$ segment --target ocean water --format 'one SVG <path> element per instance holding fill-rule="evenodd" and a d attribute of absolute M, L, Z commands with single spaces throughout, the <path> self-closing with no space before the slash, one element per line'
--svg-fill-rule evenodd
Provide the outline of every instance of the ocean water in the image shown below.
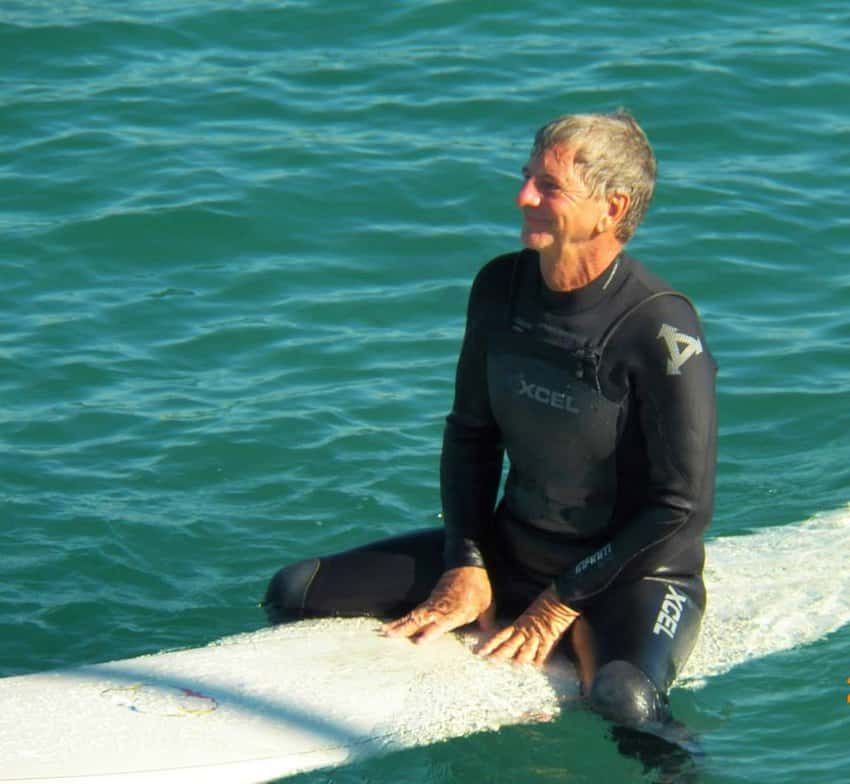
<path fill-rule="evenodd" d="M 850 7 L 843 1 L 581 3 L 425 0 L 97 1 L 0 0 L 0 676 L 191 646 L 264 625 L 258 603 L 270 574 L 287 561 L 439 522 L 437 467 L 469 284 L 483 262 L 518 245 L 518 216 L 512 201 L 534 129 L 561 113 L 629 108 L 647 129 L 661 166 L 656 200 L 629 250 L 697 302 L 719 366 L 720 447 L 716 515 L 709 539 L 786 526 L 826 513 L 850 518 L 850 364 L 850 101 Z M 815 641 L 746 662 L 694 691 L 673 690 L 674 711 L 703 738 L 705 782 L 839 782 L 850 777 L 850 629 L 843 627 Z M 600 720 L 569 711 L 554 722 L 470 737 L 291 779 L 296 784 L 650 781 L 617 751 Z M 823 595 L 831 577 L 803 557 L 797 567 Z"/>

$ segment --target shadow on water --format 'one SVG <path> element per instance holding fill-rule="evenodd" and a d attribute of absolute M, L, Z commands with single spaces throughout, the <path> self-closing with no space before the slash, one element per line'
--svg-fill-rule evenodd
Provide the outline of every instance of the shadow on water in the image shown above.
<path fill-rule="evenodd" d="M 639 729 L 619 725 L 611 726 L 610 734 L 621 754 L 637 760 L 643 766 L 643 772 L 653 784 L 698 784 L 702 781 L 705 756 L 700 740 L 684 725 L 674 720 L 666 723 L 647 725 Z"/>

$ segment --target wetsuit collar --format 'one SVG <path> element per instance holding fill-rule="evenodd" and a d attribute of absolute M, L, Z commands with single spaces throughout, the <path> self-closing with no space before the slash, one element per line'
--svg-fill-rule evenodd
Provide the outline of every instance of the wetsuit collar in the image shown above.
<path fill-rule="evenodd" d="M 592 307 L 618 290 L 626 278 L 626 273 L 629 266 L 627 256 L 621 252 L 605 270 L 602 274 L 586 286 L 567 292 L 556 292 L 548 288 L 541 274 L 538 259 L 535 265 L 535 274 L 537 278 L 537 290 L 542 302 L 547 309 L 552 310 L 578 312 Z"/>

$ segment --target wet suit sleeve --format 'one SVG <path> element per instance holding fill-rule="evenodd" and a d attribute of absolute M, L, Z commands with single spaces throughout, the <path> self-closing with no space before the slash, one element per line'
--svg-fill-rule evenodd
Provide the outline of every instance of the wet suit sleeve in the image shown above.
<path fill-rule="evenodd" d="M 644 444 L 621 457 L 621 482 L 628 482 L 630 476 L 646 476 L 647 485 L 642 503 L 628 521 L 607 543 L 559 576 L 555 586 L 562 601 L 578 610 L 617 579 L 627 567 L 635 566 L 645 574 L 664 566 L 666 560 L 701 537 L 709 522 L 713 505 L 716 445 L 715 363 L 707 348 L 697 316 L 685 299 L 665 295 L 646 307 L 648 312 L 637 314 L 626 335 L 631 403 L 636 411 Z"/>
<path fill-rule="evenodd" d="M 503 465 L 503 449 L 500 432 L 491 411 L 487 382 L 487 319 L 489 312 L 504 310 L 499 301 L 504 294 L 503 273 L 506 265 L 497 260 L 481 270 L 473 285 L 468 305 L 466 329 L 457 367 L 454 403 L 445 425 L 440 468 L 441 494 L 445 532 L 445 569 L 463 566 L 484 566 L 480 541 L 492 520 Z"/>

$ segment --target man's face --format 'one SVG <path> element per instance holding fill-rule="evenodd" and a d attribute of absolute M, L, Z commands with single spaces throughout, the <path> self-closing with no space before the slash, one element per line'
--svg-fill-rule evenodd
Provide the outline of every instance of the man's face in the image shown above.
<path fill-rule="evenodd" d="M 592 195 L 573 170 L 574 151 L 562 146 L 555 146 L 532 158 L 523 169 L 524 181 L 516 197 L 517 206 L 522 210 L 524 218 L 521 233 L 522 241 L 526 246 L 552 258 L 574 255 L 582 246 L 598 234 L 597 225 L 605 210 L 604 203 Z"/>

